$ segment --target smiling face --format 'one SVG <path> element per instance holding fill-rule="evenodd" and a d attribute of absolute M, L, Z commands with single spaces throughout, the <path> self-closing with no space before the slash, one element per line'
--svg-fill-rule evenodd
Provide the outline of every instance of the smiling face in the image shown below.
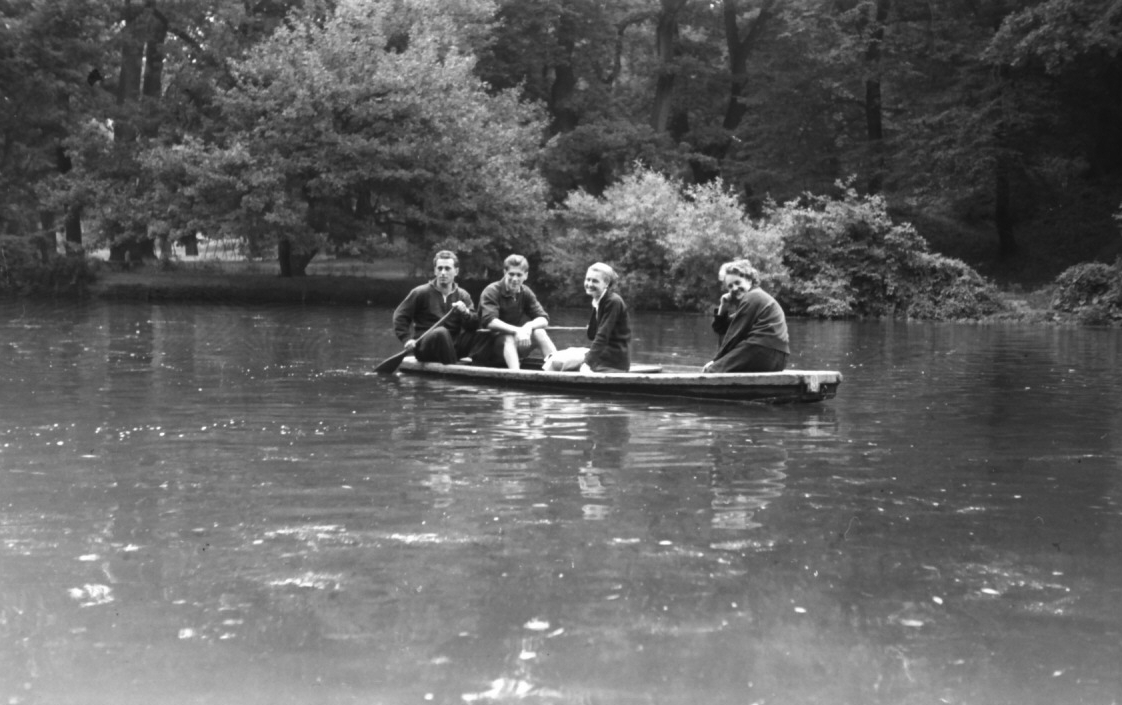
<path fill-rule="evenodd" d="M 724 278 L 724 286 L 734 301 L 740 302 L 752 287 L 751 281 L 737 274 L 726 274 Z"/>
<path fill-rule="evenodd" d="M 587 272 L 584 282 L 585 292 L 595 300 L 599 300 L 608 288 L 607 276 L 602 272 L 598 270 L 590 268 Z"/>
<path fill-rule="evenodd" d="M 458 270 L 453 259 L 440 258 L 435 261 L 434 268 L 435 279 L 438 287 L 444 289 L 450 287 L 458 273 Z"/>
<path fill-rule="evenodd" d="M 518 267 L 508 267 L 504 272 L 503 283 L 508 292 L 514 293 L 520 290 L 523 283 L 527 277 L 528 271 Z"/>

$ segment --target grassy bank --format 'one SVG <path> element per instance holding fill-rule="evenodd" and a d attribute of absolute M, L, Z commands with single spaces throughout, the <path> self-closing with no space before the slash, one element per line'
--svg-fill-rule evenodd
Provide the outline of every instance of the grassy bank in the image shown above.
<path fill-rule="evenodd" d="M 168 301 L 189 301 L 231 303 L 333 304 L 338 305 L 395 306 L 411 288 L 423 280 L 406 278 L 386 279 L 354 276 L 316 275 L 288 278 L 268 274 L 176 271 L 163 272 L 152 269 L 122 272 L 102 270 L 89 291 L 94 297 L 112 300 Z"/>
<path fill-rule="evenodd" d="M 302 277 L 286 278 L 249 269 L 215 268 L 161 271 L 152 266 L 130 271 L 118 271 L 102 268 L 89 292 L 93 297 L 107 300 L 157 301 L 184 301 L 238 304 L 313 304 L 394 307 L 401 301 L 411 288 L 423 282 L 425 278 L 409 276 L 400 269 L 386 270 L 380 273 L 364 272 L 360 275 L 321 273 Z M 1072 316 L 1051 310 L 1051 287 L 1026 292 L 1015 287 L 1002 293 L 1010 310 L 993 318 L 994 322 L 1059 323 L 1072 322 Z M 460 284 L 477 298 L 486 282 L 468 281 Z"/>
<path fill-rule="evenodd" d="M 390 262 L 368 263 L 326 260 L 309 269 L 309 274 L 299 277 L 281 277 L 276 274 L 276 264 L 271 262 L 209 262 L 201 266 L 178 266 L 172 269 L 161 269 L 153 263 L 125 270 L 102 265 L 97 268 L 96 280 L 88 290 L 93 297 L 110 300 L 157 301 L 189 301 L 222 303 L 319 304 L 393 307 L 399 303 L 412 288 L 426 281 L 425 277 L 414 275 L 405 264 Z M 461 286 L 477 298 L 486 282 L 469 280 L 460 281 Z"/>

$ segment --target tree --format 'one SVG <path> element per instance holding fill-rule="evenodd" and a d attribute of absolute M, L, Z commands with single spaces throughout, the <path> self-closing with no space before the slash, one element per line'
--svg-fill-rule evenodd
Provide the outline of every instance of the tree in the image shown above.
<path fill-rule="evenodd" d="M 67 239 L 81 243 L 81 233 L 73 202 L 54 202 L 40 186 L 73 168 L 65 140 L 84 120 L 99 76 L 93 69 L 101 61 L 108 28 L 97 19 L 105 13 L 104 3 L 94 0 L 69 0 L 47 3 L 30 0 L 13 0 L 0 6 L 0 213 L 0 233 L 39 233 L 52 241 L 59 212 L 65 212 Z"/>
<path fill-rule="evenodd" d="M 36 191 L 48 207 L 67 212 L 68 239 L 80 243 L 82 220 L 93 235 L 85 245 L 108 244 L 115 260 L 153 255 L 153 237 L 166 237 L 174 224 L 185 238 L 194 235 L 185 231 L 186 211 L 172 207 L 177 188 L 162 189 L 146 177 L 141 166 L 149 149 L 175 144 L 191 134 L 213 129 L 213 97 L 216 87 L 228 79 L 227 58 L 236 56 L 284 17 L 285 5 L 281 2 L 257 3 L 251 7 L 237 0 L 155 0 L 115 2 L 108 0 L 65 0 L 59 3 L 31 3 L 67 12 L 85 43 L 56 51 L 59 60 L 82 80 L 68 79 L 70 119 L 59 140 L 66 168 L 60 174 L 39 180 Z M 64 28 L 55 28 L 53 37 L 68 37 Z"/>
<path fill-rule="evenodd" d="M 518 89 L 526 100 L 543 104 L 549 116 L 549 142 L 541 165 L 551 188 L 550 201 L 559 204 L 571 190 L 579 188 L 599 195 L 608 184 L 622 176 L 636 160 L 659 165 L 681 160 L 675 145 L 650 127 L 650 83 L 653 63 L 647 29 L 657 13 L 658 0 L 618 0 L 608 3 L 597 0 L 503 0 L 498 9 L 494 34 L 477 67 L 478 74 L 494 90 Z"/>
<path fill-rule="evenodd" d="M 461 33 L 435 3 L 397 4 L 346 2 L 327 15 L 299 13 L 233 68 L 235 84 L 217 98 L 225 127 L 214 143 L 195 143 L 162 153 L 159 164 L 192 175 L 191 188 L 198 192 L 213 192 L 204 165 L 223 165 L 216 178 L 235 193 L 209 210 L 210 230 L 244 239 L 250 252 L 276 245 L 283 274 L 299 275 L 316 252 L 357 238 L 401 232 L 424 258 L 433 247 L 450 247 L 485 264 L 495 264 L 509 249 L 532 249 L 544 217 L 544 185 L 533 169 L 543 125 L 537 112 L 508 91 L 490 95 L 472 72 L 475 64 Z"/>
<path fill-rule="evenodd" d="M 1042 72 L 1047 76 L 1056 78 L 1064 88 L 1058 107 L 1067 106 L 1064 117 L 1073 121 L 1071 132 L 1081 135 L 1085 140 L 1078 151 L 1085 157 L 1091 170 L 1096 173 L 1113 172 L 1122 168 L 1122 4 L 1106 0 L 1049 0 L 1009 14 L 987 47 L 984 59 L 1018 73 Z"/>

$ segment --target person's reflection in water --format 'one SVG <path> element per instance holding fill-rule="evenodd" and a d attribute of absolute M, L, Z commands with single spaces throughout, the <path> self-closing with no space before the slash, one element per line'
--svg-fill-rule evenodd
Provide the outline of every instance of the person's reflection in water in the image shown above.
<path fill-rule="evenodd" d="M 540 398 L 532 394 L 516 393 L 512 392 L 502 395 L 500 429 L 503 434 L 514 435 L 520 440 L 538 441 L 547 437 L 545 426 L 547 421 L 543 408 L 543 404 Z"/>
<path fill-rule="evenodd" d="M 710 482 L 711 529 L 714 547 L 739 547 L 749 538 L 744 533 L 762 526 L 755 516 L 781 495 L 785 488 L 787 453 L 782 447 L 764 447 L 747 444 L 742 446 L 730 445 L 723 439 L 712 447 L 713 465 Z"/>
<path fill-rule="evenodd" d="M 434 465 L 427 469 L 427 479 L 420 484 L 428 487 L 433 494 L 432 509 L 446 509 L 453 504 L 452 492 L 454 485 L 452 474 L 449 467 L 444 465 Z"/>
<path fill-rule="evenodd" d="M 614 483 L 611 476 L 621 469 L 626 457 L 626 449 L 630 440 L 629 414 L 621 410 L 614 410 L 610 413 L 590 413 L 587 417 L 589 444 L 584 454 L 582 465 L 578 473 L 578 480 L 581 496 L 588 500 L 582 507 L 585 520 L 601 520 L 610 515 Z"/>

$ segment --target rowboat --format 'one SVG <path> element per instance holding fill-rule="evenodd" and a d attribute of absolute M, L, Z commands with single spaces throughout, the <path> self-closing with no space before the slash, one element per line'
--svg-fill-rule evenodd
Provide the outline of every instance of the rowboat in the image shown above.
<path fill-rule="evenodd" d="M 545 388 L 555 392 L 598 393 L 602 394 L 663 396 L 734 402 L 755 402 L 777 404 L 818 402 L 833 398 L 842 379 L 838 371 L 794 369 L 769 373 L 702 373 L 696 368 L 634 364 L 629 372 L 585 374 L 574 372 L 559 372 L 528 368 L 516 370 L 459 364 L 419 362 L 412 356 L 406 356 L 400 364 L 400 373 L 437 376 L 486 385 Z"/>

